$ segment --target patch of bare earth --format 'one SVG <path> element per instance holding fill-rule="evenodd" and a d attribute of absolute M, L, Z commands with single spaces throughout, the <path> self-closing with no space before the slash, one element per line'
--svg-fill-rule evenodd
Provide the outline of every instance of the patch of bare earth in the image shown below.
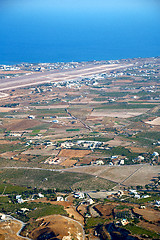
<path fill-rule="evenodd" d="M 21 226 L 21 224 L 19 222 L 15 221 L 6 221 L 4 222 L 0 222 L 0 240 L 22 240 L 22 238 L 21 237 L 16 235 L 19 230 L 20 230 Z"/>
<path fill-rule="evenodd" d="M 93 151 L 87 150 L 80 150 L 66 149 L 62 149 L 59 154 L 58 157 L 67 157 L 71 158 L 76 157 L 83 157 L 91 153 Z"/>
<path fill-rule="evenodd" d="M 0 144 L 11 144 L 11 142 L 6 140 L 0 140 Z M 15 144 L 19 143 L 17 142 L 19 141 L 12 141 L 12 145 Z"/>
<path fill-rule="evenodd" d="M 67 167 L 73 166 L 75 166 L 73 165 L 77 163 L 77 160 L 68 159 L 66 160 L 59 165 Z"/>
<path fill-rule="evenodd" d="M 98 117 L 96 116 L 101 117 L 99 116 L 104 117 L 112 117 L 116 118 L 114 117 L 123 118 L 128 118 L 138 116 L 148 111 L 148 109 L 117 109 L 119 110 L 115 109 L 97 109 L 93 111 L 90 116 L 93 117 Z"/>
<path fill-rule="evenodd" d="M 8 159 L 9 157 L 9 159 L 13 157 L 19 153 L 20 152 L 11 151 L 9 152 L 5 152 L 1 154 L 0 155 L 2 157 Z"/>
<path fill-rule="evenodd" d="M 160 117 L 155 118 L 154 120 L 145 122 L 146 123 L 151 125 L 155 125 L 159 126 L 160 124 Z"/>
<path fill-rule="evenodd" d="M 18 110 L 20 108 L 14 108 L 4 107 L 0 107 L 0 112 L 6 112 Z"/>
<path fill-rule="evenodd" d="M 73 239 L 78 240 L 82 240 L 83 238 L 83 229 L 81 225 L 77 222 L 72 219 L 63 216 L 57 215 L 46 216 L 45 218 L 37 219 L 37 221 L 41 221 L 41 225 L 37 228 L 32 231 L 30 235 L 30 237 L 34 240 L 35 240 L 41 237 L 41 239 L 54 239 L 71 240 Z M 49 237 L 50 235 L 50 238 L 46 238 Z"/>
<path fill-rule="evenodd" d="M 101 204 L 97 204 L 94 208 L 102 215 L 106 217 L 107 218 L 108 218 L 112 217 L 112 213 L 115 206 L 116 205 L 110 204 L 103 205 Z"/>
<path fill-rule="evenodd" d="M 49 156 L 53 155 L 54 156 L 58 154 L 59 150 L 52 150 L 52 148 L 46 148 L 44 149 L 40 149 L 28 150 L 22 153 L 22 154 L 31 155 L 38 155 L 45 156 Z"/>
<path fill-rule="evenodd" d="M 134 212 L 135 213 L 141 216 L 143 216 L 144 219 L 148 221 L 155 222 L 153 223 L 157 222 L 157 224 L 160 220 L 160 212 L 153 209 L 145 208 L 147 209 L 140 209 L 135 207 L 133 210 Z"/>
<path fill-rule="evenodd" d="M 138 147 L 131 146 L 127 147 L 133 152 L 138 153 L 146 152 L 147 150 L 147 148 L 142 147 Z"/>
<path fill-rule="evenodd" d="M 4 126 L 7 130 L 8 131 L 19 131 L 23 130 L 37 126 L 41 124 L 39 121 L 35 120 L 32 120 L 26 119 L 24 120 L 18 120 L 14 123 L 8 124 L 5 126 Z"/>
<path fill-rule="evenodd" d="M 71 207 L 65 209 L 69 215 L 69 217 L 74 217 L 74 219 L 81 223 L 83 226 L 84 222 L 84 218 L 76 211 L 75 207 L 71 206 Z"/>
<path fill-rule="evenodd" d="M 78 160 L 76 159 L 71 159 L 74 158 L 84 158 L 82 157 L 86 156 L 92 152 L 89 150 L 82 150 L 66 149 L 62 149 L 58 155 L 58 159 L 59 159 L 61 163 L 59 164 L 66 167 L 70 167 L 77 163 Z M 62 161 L 62 158 L 68 158 L 63 160 L 65 161 Z"/>
<path fill-rule="evenodd" d="M 118 139 L 113 139 L 115 140 L 111 140 L 106 143 L 110 146 L 108 147 L 112 147 L 123 146 L 123 147 L 128 146 L 132 143 L 130 142 L 125 141 Z"/>
<path fill-rule="evenodd" d="M 139 226 L 149 230 L 151 231 L 155 231 L 156 233 L 160 233 L 160 227 L 154 224 L 148 223 L 150 222 L 140 221 L 138 224 Z"/>

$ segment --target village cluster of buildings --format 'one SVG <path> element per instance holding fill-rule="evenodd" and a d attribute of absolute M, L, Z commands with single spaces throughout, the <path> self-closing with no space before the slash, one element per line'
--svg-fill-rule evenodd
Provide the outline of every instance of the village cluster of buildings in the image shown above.
<path fill-rule="evenodd" d="M 130 195 L 137 199 L 149 198 L 151 196 L 149 195 L 143 195 L 138 193 L 137 190 L 131 189 L 129 191 Z"/>
<path fill-rule="evenodd" d="M 82 148 L 89 149 L 94 150 L 92 149 L 103 147 L 101 146 L 105 143 L 98 141 L 89 141 L 83 140 L 79 140 L 77 141 L 71 142 L 67 141 L 63 143 L 61 143 L 61 147 L 64 148 L 69 149 L 76 146 Z"/>
<path fill-rule="evenodd" d="M 16 195 L 16 199 L 17 203 L 23 203 L 29 201 L 34 200 L 34 196 L 36 195 L 33 195 L 31 199 L 27 198 L 28 199 L 23 199 L 22 195 Z M 39 193 L 35 196 L 37 196 L 37 198 L 42 198 L 45 196 L 43 194 Z"/>

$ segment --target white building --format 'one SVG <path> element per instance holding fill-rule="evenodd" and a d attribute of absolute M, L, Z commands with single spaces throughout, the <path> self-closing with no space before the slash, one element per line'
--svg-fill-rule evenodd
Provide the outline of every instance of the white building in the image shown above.
<path fill-rule="evenodd" d="M 85 193 L 80 192 L 76 192 L 74 195 L 75 198 L 83 199 L 85 197 L 84 194 Z"/>
<path fill-rule="evenodd" d="M 124 165 L 124 159 L 123 159 L 119 161 L 120 166 L 121 165 Z"/>
<path fill-rule="evenodd" d="M 151 196 L 147 195 L 143 195 L 142 198 L 149 198 Z"/>
<path fill-rule="evenodd" d="M 94 203 L 93 199 L 89 198 L 88 200 L 87 198 L 87 201 L 90 205 Z"/>
<path fill-rule="evenodd" d="M 57 201 L 64 201 L 64 198 L 62 196 L 58 196 L 57 199 Z"/>
<path fill-rule="evenodd" d="M 43 194 L 39 193 L 38 194 L 39 198 L 43 198 L 45 196 Z"/>
<path fill-rule="evenodd" d="M 138 194 L 136 190 L 132 189 L 129 190 L 130 194 Z"/>
<path fill-rule="evenodd" d="M 0 220 L 5 220 L 6 219 L 6 215 L 5 214 L 1 214 L 0 212 Z"/>
<path fill-rule="evenodd" d="M 135 194 L 135 196 L 134 197 L 138 199 L 140 199 L 141 198 L 139 194 Z"/>
<path fill-rule="evenodd" d="M 96 163 L 98 165 L 104 165 L 104 162 L 101 160 L 97 160 Z"/>
<path fill-rule="evenodd" d="M 160 201 L 156 201 L 156 202 L 155 206 L 158 207 L 160 207 Z"/>
<path fill-rule="evenodd" d="M 31 115 L 29 115 L 28 118 L 31 119 L 35 119 L 35 116 Z"/>
<path fill-rule="evenodd" d="M 22 195 L 16 195 L 16 199 L 18 203 L 24 203 L 24 201 L 21 196 Z"/>
<path fill-rule="evenodd" d="M 153 154 L 152 155 L 156 157 L 160 156 L 159 155 L 159 153 L 157 152 L 153 152 Z"/>
<path fill-rule="evenodd" d="M 121 225 L 124 226 L 130 223 L 128 221 L 127 219 L 122 219 L 121 221 Z"/>

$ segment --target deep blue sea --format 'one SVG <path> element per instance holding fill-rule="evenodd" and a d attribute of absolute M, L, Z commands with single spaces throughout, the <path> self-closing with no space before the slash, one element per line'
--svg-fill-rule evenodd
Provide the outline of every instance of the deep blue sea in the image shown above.
<path fill-rule="evenodd" d="M 22 62 L 56 62 L 79 61 L 102 60 L 117 59 L 139 57 L 149 57 L 160 56 L 160 0 L 42 0 L 0 0 L 0 64 L 12 64 Z"/>

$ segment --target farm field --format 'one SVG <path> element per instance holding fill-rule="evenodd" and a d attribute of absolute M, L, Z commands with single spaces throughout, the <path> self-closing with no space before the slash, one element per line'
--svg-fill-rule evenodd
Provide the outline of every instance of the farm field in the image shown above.
<path fill-rule="evenodd" d="M 8 69 L 20 69 L 16 71 L 6 70 L 6 66 L 1 65 L 0 96 L 0 205 L 2 214 L 8 214 L 27 223 L 23 235 L 35 240 L 55 238 L 66 240 L 76 239 L 81 240 L 86 233 L 86 239 L 95 239 L 120 238 L 124 240 L 128 237 L 143 239 L 159 239 L 158 223 L 159 219 L 160 161 L 160 57 L 102 61 L 59 63 L 41 63 L 35 64 L 25 63 L 7 66 Z M 2 223 L 0 218 L 0 239 L 4 240 L 4 234 L 9 239 L 21 239 L 15 233 L 20 226 L 15 222 Z M 122 223 L 126 219 L 125 227 Z"/>
<path fill-rule="evenodd" d="M 90 116 L 93 117 L 106 117 L 127 118 L 138 116 L 143 114 L 146 113 L 148 109 L 143 109 L 144 108 L 140 109 L 119 109 L 117 110 L 113 109 L 112 110 L 110 109 L 105 110 L 107 109 L 100 110 L 102 109 L 97 109 L 92 112 Z"/>
<path fill-rule="evenodd" d="M 31 169 L 33 168 L 28 169 L 26 168 L 14 169 L 10 168 L 12 169 L 1 169 L 1 173 L 0 180 L 2 182 L 10 183 L 21 186 L 25 187 L 29 187 L 46 188 L 54 188 L 62 190 L 69 190 L 70 188 L 77 189 L 80 187 L 81 189 L 85 190 L 85 188 L 89 190 L 95 190 L 98 188 L 103 188 L 108 189 L 113 186 L 115 185 L 115 183 L 109 180 L 105 179 L 105 180 L 100 177 L 95 179 L 95 177 L 90 175 L 91 174 L 79 173 L 74 173 L 64 172 L 63 169 L 55 171 L 53 171 L 42 169 L 43 170 L 37 169 Z"/>
<path fill-rule="evenodd" d="M 160 168 L 159 166 L 152 166 L 145 164 L 147 165 L 142 165 L 114 166 L 94 166 L 82 167 L 66 170 L 64 171 L 77 172 L 81 172 L 103 178 L 108 180 L 112 180 L 114 182 L 127 186 L 135 186 L 140 185 L 145 186 L 145 185 L 150 183 L 151 180 L 159 174 Z"/>
<path fill-rule="evenodd" d="M 154 222 L 158 222 L 160 220 L 160 216 L 158 212 L 156 211 L 151 210 L 153 209 L 144 209 L 134 208 L 134 212 L 142 216 L 143 216 L 144 219 L 148 221 Z"/>

